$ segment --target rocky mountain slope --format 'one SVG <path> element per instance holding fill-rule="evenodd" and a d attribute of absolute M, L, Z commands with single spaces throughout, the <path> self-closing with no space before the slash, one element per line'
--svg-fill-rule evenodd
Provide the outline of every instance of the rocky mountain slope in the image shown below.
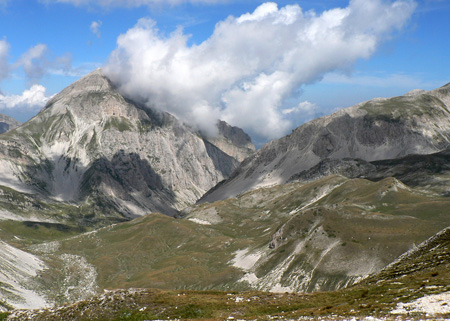
<path fill-rule="evenodd" d="M 450 149 L 436 153 L 427 155 L 410 155 L 397 159 L 382 160 L 369 162 L 359 159 L 343 158 L 345 159 L 326 159 L 309 169 L 301 172 L 292 176 L 288 181 L 300 181 L 307 182 L 316 180 L 331 175 L 341 175 L 350 178 L 364 178 L 373 181 L 378 181 L 385 178 L 393 177 L 410 187 L 436 193 L 445 196 L 450 196 Z"/>
<path fill-rule="evenodd" d="M 119 218 L 135 217 L 154 211 L 173 215 L 179 210 L 196 201 L 203 193 L 228 176 L 237 166 L 239 162 L 224 152 L 197 132 L 183 124 L 170 114 L 157 112 L 139 105 L 123 97 L 99 69 L 76 82 L 51 99 L 43 110 L 31 120 L 18 128 L 0 136 L 0 184 L 24 193 L 40 195 L 50 200 L 81 205 L 90 210 L 81 219 L 93 221 L 92 216 Z M 224 133 L 220 137 L 228 142 L 228 148 L 232 149 L 234 138 Z M 241 146 L 250 146 L 251 142 L 245 139 Z"/>
<path fill-rule="evenodd" d="M 368 101 L 339 111 L 333 114 L 309 122 L 297 128 L 289 135 L 265 145 L 253 155 L 244 161 L 231 177 L 217 186 L 203 197 L 202 201 L 213 201 L 231 197 L 252 189 L 286 182 L 294 175 L 314 166 L 324 159 L 358 158 L 369 161 L 400 158 L 410 154 L 429 154 L 441 151 L 450 146 L 450 83 L 440 88 L 430 91 L 416 91 L 403 96 L 385 99 L 380 98 Z"/>
<path fill-rule="evenodd" d="M 250 138 L 243 130 L 237 127 L 230 125 L 223 121 L 219 121 L 217 125 L 218 131 L 218 135 L 214 137 L 208 137 L 208 140 L 220 149 L 229 155 L 241 162 L 246 158 L 252 155 L 255 151 L 255 147 Z"/>
<path fill-rule="evenodd" d="M 4 133 L 17 127 L 20 125 L 20 122 L 11 117 L 10 117 L 6 115 L 0 114 L 0 134 Z"/>

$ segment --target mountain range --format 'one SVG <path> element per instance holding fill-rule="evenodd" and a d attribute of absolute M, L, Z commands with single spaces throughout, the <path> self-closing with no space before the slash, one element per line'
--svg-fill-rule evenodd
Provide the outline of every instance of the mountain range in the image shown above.
<path fill-rule="evenodd" d="M 430 91 L 414 91 L 403 96 L 391 98 L 378 98 L 340 110 L 330 115 L 309 122 L 297 128 L 289 135 L 268 143 L 241 164 L 239 168 L 225 181 L 216 186 L 203 197 L 202 201 L 214 201 L 228 198 L 249 190 L 271 185 L 284 183 L 301 172 L 309 169 L 325 159 L 357 158 L 367 161 L 401 158 L 411 154 L 430 154 L 447 149 L 450 145 L 450 83 L 440 88 Z"/>
<path fill-rule="evenodd" d="M 246 292 L 235 296 L 236 291 L 313 292 L 324 302 L 347 296 L 364 305 L 381 280 L 397 290 L 398 274 L 415 275 L 408 262 L 418 264 L 416 246 L 437 234 L 428 244 L 448 244 L 441 231 L 450 224 L 450 83 L 433 91 L 413 91 L 403 96 L 371 100 L 304 124 L 285 137 L 268 143 L 257 151 L 245 131 L 221 121 L 216 122 L 218 135 L 210 137 L 178 120 L 175 116 L 139 104 L 122 95 L 100 69 L 79 80 L 52 98 L 36 117 L 0 136 L 0 286 L 3 310 L 18 308 L 40 308 L 82 300 L 92 310 L 85 310 L 85 315 L 98 310 L 107 298 L 126 314 L 122 303 L 147 290 L 113 290 L 141 288 L 187 291 L 192 301 L 203 290 L 225 291 L 235 298 L 252 299 Z M 269 314 L 303 310 L 294 299 L 295 295 L 285 294 L 280 300 L 283 310 L 271 306 Z M 153 310 L 152 315 L 142 314 L 143 305 L 131 305 L 132 309 L 143 318 L 178 317 Z M 206 308 L 187 300 L 180 309 L 192 308 L 191 318 L 214 316 L 195 312 Z M 19 311 L 8 316 L 14 320 L 40 319 L 39 313 Z M 381 307 L 378 297 L 369 303 L 388 314 L 401 306 Z M 104 290 L 113 291 L 96 301 L 95 296 Z M 42 310 L 46 319 L 57 310 Z M 66 306 L 57 311 L 77 312 Z M 297 307 L 288 310 L 285 299 Z M 313 305 L 321 311 L 336 309 Z M 446 258 L 448 247 L 443 248 L 441 255 Z M 350 308 L 345 311 L 344 315 L 353 315 Z M 258 297 L 272 294 L 258 292 Z M 131 315 L 120 320 L 134 320 Z M 449 291 L 442 287 L 434 292 Z M 359 307 L 367 314 L 372 310 Z"/>

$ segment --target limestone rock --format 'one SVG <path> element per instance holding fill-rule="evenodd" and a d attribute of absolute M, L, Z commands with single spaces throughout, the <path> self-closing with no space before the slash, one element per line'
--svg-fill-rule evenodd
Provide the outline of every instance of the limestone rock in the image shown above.
<path fill-rule="evenodd" d="M 3 114 L 0 114 L 0 134 L 1 134 L 17 127 L 20 125 L 20 122 L 19 122 L 13 118 Z"/>
<path fill-rule="evenodd" d="M 147 108 L 123 97 L 99 68 L 68 87 L 52 98 L 38 115 L 22 126 L 1 136 L 0 141 L 0 184 L 23 192 L 36 193 L 62 202 L 81 203 L 87 202 L 103 212 L 119 213 L 127 217 L 134 217 L 156 211 L 171 215 L 195 201 L 209 189 L 228 176 L 240 163 L 202 137 L 199 133 L 177 120 L 174 116 Z"/>

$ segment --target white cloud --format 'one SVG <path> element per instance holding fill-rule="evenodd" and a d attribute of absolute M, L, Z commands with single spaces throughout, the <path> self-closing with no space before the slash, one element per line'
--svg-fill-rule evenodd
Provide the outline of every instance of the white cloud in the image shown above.
<path fill-rule="evenodd" d="M 0 82 L 8 76 L 10 68 L 8 62 L 9 44 L 5 41 L 7 40 L 0 40 Z"/>
<path fill-rule="evenodd" d="M 45 55 L 48 50 L 47 46 L 43 44 L 39 44 L 30 48 L 28 51 L 24 53 L 16 63 L 16 67 L 21 66 L 23 67 L 26 74 L 30 81 L 34 83 L 41 79 L 45 73 L 46 65 L 46 60 Z"/>
<path fill-rule="evenodd" d="M 100 28 L 102 25 L 102 21 L 98 20 L 99 21 L 93 21 L 90 26 L 90 28 L 91 32 L 97 36 L 99 38 L 101 37 L 101 33 Z"/>
<path fill-rule="evenodd" d="M 302 101 L 304 102 L 300 102 L 297 106 L 290 108 L 281 110 L 282 114 L 287 115 L 294 114 L 311 115 L 315 113 L 318 109 L 317 105 L 308 101 Z"/>
<path fill-rule="evenodd" d="M 118 38 L 117 47 L 112 53 L 104 69 L 107 74 L 119 87 L 122 92 L 132 98 L 154 107 L 174 114 L 189 123 L 211 133 L 214 123 L 212 119 L 221 118 L 254 134 L 270 139 L 283 135 L 294 125 L 288 113 L 283 113 L 285 101 L 294 99 L 302 85 L 317 81 L 330 72 L 349 69 L 358 59 L 368 58 L 374 53 L 378 45 L 406 23 L 416 7 L 412 0 L 385 1 L 379 0 L 352 0 L 348 7 L 332 9 L 319 14 L 312 11 L 304 12 L 299 5 L 290 5 L 280 8 L 274 3 L 263 3 L 253 12 L 237 17 L 230 17 L 218 23 L 211 37 L 199 45 L 187 46 L 188 36 L 180 28 L 168 36 L 162 36 L 151 19 L 142 19 L 132 28 Z"/>
<path fill-rule="evenodd" d="M 14 70 L 22 66 L 31 84 L 35 84 L 41 80 L 43 76 L 49 73 L 58 74 L 58 73 L 69 74 L 72 70 L 72 57 L 69 53 L 56 57 L 51 57 L 48 49 L 45 44 L 38 44 L 29 49 L 23 54 L 21 56 L 13 66 Z"/>
<path fill-rule="evenodd" d="M 201 4 L 213 4 L 229 2 L 231 0 L 40 0 L 40 2 L 47 3 L 64 3 L 71 4 L 77 6 L 106 7 L 104 8 L 117 7 L 138 7 L 142 6 L 165 5 L 178 5 L 186 3 Z"/>
<path fill-rule="evenodd" d="M 21 95 L 6 95 L 0 94 L 0 110 L 4 110 L 6 109 L 13 110 L 18 112 L 31 111 L 36 112 L 43 108 L 47 102 L 51 97 L 46 96 L 46 88 L 40 85 L 34 85 L 29 89 L 25 90 Z"/>

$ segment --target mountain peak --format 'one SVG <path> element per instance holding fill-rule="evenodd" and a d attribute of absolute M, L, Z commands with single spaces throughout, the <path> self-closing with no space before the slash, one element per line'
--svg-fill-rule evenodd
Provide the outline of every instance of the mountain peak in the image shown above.
<path fill-rule="evenodd" d="M 48 102 L 47 107 L 51 105 L 63 97 L 68 96 L 86 95 L 92 92 L 106 92 L 115 91 L 114 87 L 111 82 L 104 74 L 100 67 L 92 72 L 70 85 L 54 97 Z"/>
<path fill-rule="evenodd" d="M 3 114 L 0 114 L 0 134 L 15 128 L 19 126 L 20 124 L 20 122 L 19 122 L 13 118 Z"/>
<path fill-rule="evenodd" d="M 58 94 L 53 97 L 47 104 L 44 110 L 52 109 L 52 114 L 60 114 L 65 113 L 70 109 L 71 113 L 76 115 L 81 118 L 91 121 L 99 120 L 111 117 L 115 117 L 136 118 L 138 113 L 137 109 L 128 102 L 117 90 L 110 80 L 104 74 L 101 68 L 99 68 L 83 77 L 66 88 Z"/>
<path fill-rule="evenodd" d="M 251 140 L 250 136 L 247 134 L 240 128 L 230 125 L 224 121 L 219 120 L 216 125 L 218 130 L 218 134 L 214 137 L 208 137 L 207 140 L 223 151 L 230 156 L 234 158 L 240 162 L 251 155 L 255 152 L 255 147 Z"/>

